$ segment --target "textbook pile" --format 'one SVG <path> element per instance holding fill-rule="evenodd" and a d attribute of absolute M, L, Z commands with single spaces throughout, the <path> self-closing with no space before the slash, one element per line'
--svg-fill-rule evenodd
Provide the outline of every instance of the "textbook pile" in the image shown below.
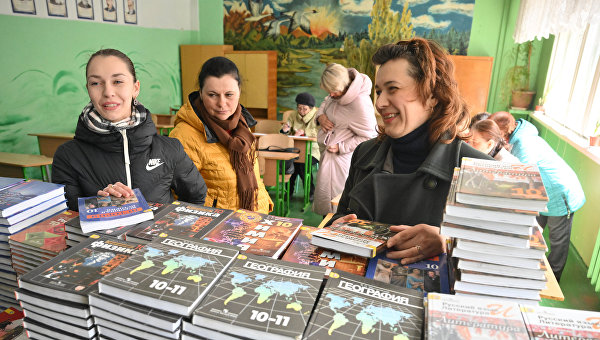
<path fill-rule="evenodd" d="M 35 268 L 54 257 L 66 249 L 65 230 L 64 224 L 74 216 L 78 216 L 77 212 L 67 210 L 44 220 L 36 224 L 9 237 L 9 243 L 13 266 L 18 275 L 22 275 Z"/>
<path fill-rule="evenodd" d="M 5 308 L 16 305 L 14 297 L 14 291 L 17 281 L 17 272 L 15 268 L 24 271 L 32 266 L 32 263 L 24 267 L 25 261 L 20 262 L 13 268 L 13 260 L 17 258 L 23 261 L 23 258 L 11 257 L 11 245 L 9 245 L 9 237 L 55 214 L 67 209 L 64 194 L 64 186 L 55 184 L 36 181 L 24 181 L 23 179 L 0 177 L 0 307 Z"/>
<path fill-rule="evenodd" d="M 455 339 L 460 340 L 483 339 L 514 339 L 518 340 L 537 339 L 600 339 L 600 332 L 597 326 L 597 321 L 600 317 L 600 313 L 594 312 L 526 305 L 521 305 L 514 302 L 463 297 L 433 293 L 428 295 L 425 316 L 426 322 L 424 331 L 426 339 Z"/>
<path fill-rule="evenodd" d="M 14 292 L 25 313 L 24 325 L 30 338 L 79 339 L 87 339 L 94 338 L 97 333 L 94 321 L 90 312 L 89 303 L 89 294 L 97 290 L 98 281 L 113 270 L 142 246 L 104 236 L 96 238 L 91 238 L 61 253 L 57 256 L 19 278 L 19 289 Z"/>
<path fill-rule="evenodd" d="M 540 229 L 536 221 L 536 215 L 545 209 L 548 198 L 537 166 L 475 159 L 463 158 L 461 169 L 455 169 L 440 233 L 454 238 L 451 248 L 455 276 L 454 289 L 457 295 L 470 295 L 491 296 L 514 300 L 527 304 L 536 304 L 540 300 L 539 291 L 546 287 L 544 255 L 547 248 Z"/>

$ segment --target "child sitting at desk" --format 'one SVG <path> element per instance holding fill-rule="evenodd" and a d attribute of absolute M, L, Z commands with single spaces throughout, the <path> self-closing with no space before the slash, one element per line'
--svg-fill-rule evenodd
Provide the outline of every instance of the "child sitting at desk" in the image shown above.
<path fill-rule="evenodd" d="M 286 134 L 297 136 L 317 137 L 318 128 L 315 118 L 317 110 L 315 106 L 315 99 L 310 93 L 304 92 L 297 95 L 295 100 L 297 104 L 297 110 L 289 116 L 288 120 L 284 124 L 281 131 Z M 294 163 L 294 172 L 290 179 L 290 196 L 293 194 L 297 177 L 300 176 L 303 182 L 305 181 L 305 163 Z M 311 152 L 313 165 L 317 164 L 320 156 L 320 151 L 317 143 L 313 143 Z M 312 202 L 314 191 L 314 182 L 310 182 L 310 199 Z"/>

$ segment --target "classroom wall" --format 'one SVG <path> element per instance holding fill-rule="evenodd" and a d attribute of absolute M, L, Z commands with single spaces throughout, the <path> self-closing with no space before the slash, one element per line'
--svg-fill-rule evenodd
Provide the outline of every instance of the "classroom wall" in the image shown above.
<path fill-rule="evenodd" d="M 2 35 L 2 51 L 0 58 L 0 108 L 0 150 L 7 152 L 29 153 L 34 154 L 39 153 L 36 139 L 26 134 L 38 132 L 74 132 L 78 116 L 89 99 L 85 87 L 85 64 L 92 53 L 101 48 L 116 48 L 126 53 L 134 62 L 141 85 L 139 100 L 154 113 L 168 112 L 170 105 L 181 104 L 179 53 L 179 44 L 222 44 L 222 0 L 197 0 L 198 15 L 199 29 L 156 28 L 95 21 L 43 17 L 39 11 L 46 9 L 36 3 L 39 16 L 0 14 L 0 31 Z M 142 14 L 143 10 L 138 0 L 139 21 L 143 23 Z"/>

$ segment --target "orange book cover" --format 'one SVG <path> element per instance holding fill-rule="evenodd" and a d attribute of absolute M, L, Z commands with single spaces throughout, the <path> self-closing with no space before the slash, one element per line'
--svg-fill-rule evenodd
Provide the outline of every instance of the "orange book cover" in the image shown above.
<path fill-rule="evenodd" d="M 58 253 L 66 249 L 66 243 L 65 238 L 66 234 L 65 229 L 65 222 L 74 217 L 78 216 L 78 212 L 67 210 L 42 221 L 28 228 L 10 236 L 10 240 L 32 246 L 37 248 L 55 253 Z"/>
<path fill-rule="evenodd" d="M 311 232 L 319 229 L 318 228 L 307 226 L 303 226 L 284 254 L 282 260 L 296 263 L 312 265 L 324 267 L 327 269 L 326 276 L 328 276 L 332 269 L 335 269 L 362 276 L 365 276 L 367 262 L 367 258 L 355 255 L 338 252 L 320 247 L 315 246 L 311 244 Z"/>
<path fill-rule="evenodd" d="M 236 211 L 206 234 L 203 239 L 214 242 L 223 243 L 227 243 L 239 247 L 241 251 L 252 254 L 266 256 L 278 259 L 298 231 L 302 223 L 301 219 L 276 216 L 263 214 L 242 209 Z"/>

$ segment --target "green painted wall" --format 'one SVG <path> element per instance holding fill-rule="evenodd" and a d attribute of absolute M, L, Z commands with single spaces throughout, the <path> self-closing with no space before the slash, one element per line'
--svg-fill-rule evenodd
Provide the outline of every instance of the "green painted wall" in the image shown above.
<path fill-rule="evenodd" d="M 520 0 L 476 0 L 475 5 L 472 29 L 469 45 L 468 56 L 494 56 L 494 63 L 487 107 L 488 112 L 504 111 L 508 109 L 507 98 L 502 98 L 502 81 L 507 70 L 513 64 L 512 51 L 516 45 L 512 38 L 519 10 Z M 552 42 L 535 40 L 531 63 L 530 87 L 542 94 L 550 55 L 542 55 L 551 52 Z"/>
<path fill-rule="evenodd" d="M 139 100 L 154 113 L 167 113 L 170 105 L 181 104 L 179 53 L 179 44 L 223 44 L 222 23 L 222 0 L 198 0 L 200 9 L 199 14 L 200 30 L 196 31 L 152 28 L 77 20 L 60 20 L 22 16 L 0 15 L 0 29 L 3 45 L 0 57 L 0 105 L 0 151 L 36 154 L 39 152 L 36 139 L 26 134 L 38 132 L 73 132 L 81 109 L 89 100 L 85 86 L 85 64 L 92 53 L 101 48 L 116 48 L 127 54 L 134 62 L 141 85 Z"/>

